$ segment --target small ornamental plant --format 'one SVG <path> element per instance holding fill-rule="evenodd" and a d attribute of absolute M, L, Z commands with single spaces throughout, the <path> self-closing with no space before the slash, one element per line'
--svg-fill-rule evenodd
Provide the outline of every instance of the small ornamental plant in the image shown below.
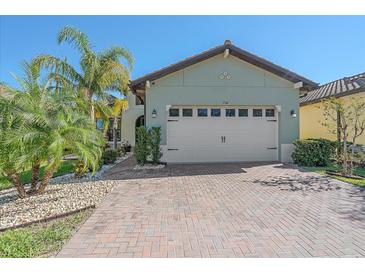
<path fill-rule="evenodd" d="M 154 165 L 159 163 L 162 156 L 161 145 L 160 147 L 161 141 L 161 128 L 159 127 L 154 127 L 149 131 L 150 139 L 149 137 L 150 143 L 151 158 Z"/>
<path fill-rule="evenodd" d="M 136 144 L 134 149 L 134 153 L 138 164 L 143 165 L 147 162 L 148 157 L 150 154 L 150 147 L 149 145 L 150 143 L 148 130 L 143 126 L 136 128 Z"/>

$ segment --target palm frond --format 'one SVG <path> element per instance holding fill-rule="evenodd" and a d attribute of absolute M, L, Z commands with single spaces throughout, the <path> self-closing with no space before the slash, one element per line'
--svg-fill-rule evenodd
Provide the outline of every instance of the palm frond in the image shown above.
<path fill-rule="evenodd" d="M 78 82 L 76 83 L 81 83 L 83 82 L 83 78 L 71 65 L 66 62 L 68 61 L 49 55 L 40 55 L 33 59 L 34 63 L 42 68 L 51 69 L 49 70 L 54 70 L 56 76 L 57 75 L 61 75 L 67 78 L 71 81 Z"/>
<path fill-rule="evenodd" d="M 134 63 L 134 59 L 130 51 L 122 47 L 117 46 L 113 46 L 103 51 L 99 54 L 99 56 L 102 62 L 110 60 L 112 60 L 115 62 L 119 62 L 121 58 L 125 59 L 127 62 L 128 67 L 131 71 L 133 69 Z"/>
<path fill-rule="evenodd" d="M 58 37 L 58 43 L 60 44 L 64 42 L 67 42 L 73 46 L 78 49 L 78 51 L 82 54 L 84 54 L 91 51 L 91 45 L 89 41 L 87 36 L 82 32 L 79 30 L 75 28 L 70 26 L 66 26 L 59 32 Z"/>

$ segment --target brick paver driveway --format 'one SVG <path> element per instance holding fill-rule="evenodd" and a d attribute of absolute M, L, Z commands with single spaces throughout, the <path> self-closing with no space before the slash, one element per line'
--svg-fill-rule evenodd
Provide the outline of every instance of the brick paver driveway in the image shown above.
<path fill-rule="evenodd" d="M 365 198 L 364 189 L 333 180 L 308 172 L 301 172 L 296 169 L 278 164 L 208 164 L 206 165 L 171 165 L 162 170 L 136 171 L 118 166 L 109 171 L 107 178 L 120 180 L 117 186 L 60 252 L 58 257 L 310 257 L 314 256 L 347 257 L 365 257 Z"/>

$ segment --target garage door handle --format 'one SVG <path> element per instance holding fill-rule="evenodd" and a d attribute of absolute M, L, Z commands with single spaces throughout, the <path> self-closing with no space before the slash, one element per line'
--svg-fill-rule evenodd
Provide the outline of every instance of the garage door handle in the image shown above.
<path fill-rule="evenodd" d="M 276 147 L 269 147 L 266 149 L 275 150 L 278 148 Z"/>
<path fill-rule="evenodd" d="M 175 148 L 176 149 L 173 148 L 169 148 L 166 150 L 171 151 L 175 151 L 180 150 Z"/>

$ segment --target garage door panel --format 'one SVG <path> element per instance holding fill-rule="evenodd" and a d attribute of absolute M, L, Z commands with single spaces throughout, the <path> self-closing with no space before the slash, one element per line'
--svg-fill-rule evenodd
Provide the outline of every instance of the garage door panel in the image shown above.
<path fill-rule="evenodd" d="M 193 158 L 193 150 L 189 149 L 182 149 L 178 150 L 169 150 L 167 151 L 168 155 L 168 161 L 171 162 L 195 162 L 193 161 L 189 160 Z"/>
<path fill-rule="evenodd" d="M 263 147 L 258 146 L 252 147 L 253 146 L 238 147 L 234 145 L 228 145 L 225 151 L 224 155 L 228 155 L 227 159 L 231 159 L 235 161 L 241 161 L 245 159 L 249 159 L 249 161 L 275 161 L 276 159 L 276 151 L 272 149 L 267 149 L 266 146 L 261 146 Z"/>
<path fill-rule="evenodd" d="M 265 117 L 255 118 L 257 117 L 192 117 L 186 118 L 178 117 L 175 122 L 168 122 L 167 127 L 167 142 L 168 148 L 178 150 L 169 150 L 167 156 L 167 162 L 222 162 L 245 161 L 277 161 L 277 145 L 278 137 L 277 121 L 270 121 Z M 225 107 L 222 106 L 222 115 Z M 223 141 L 222 137 L 225 137 Z"/>

